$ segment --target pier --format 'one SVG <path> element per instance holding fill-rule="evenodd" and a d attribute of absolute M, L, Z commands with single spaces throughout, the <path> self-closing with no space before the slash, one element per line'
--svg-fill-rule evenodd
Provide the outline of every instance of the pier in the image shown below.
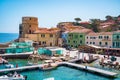
<path fill-rule="evenodd" d="M 78 69 L 80 69 L 88 71 L 96 74 L 97 73 L 104 76 L 111 77 L 116 77 L 118 74 L 117 73 L 104 70 L 92 67 L 82 65 L 73 63 L 65 62 L 61 63 L 64 65 L 65 65 L 77 68 Z"/>
<path fill-rule="evenodd" d="M 89 72 L 97 74 L 95 73 L 97 73 L 104 76 L 109 77 L 116 77 L 117 75 L 117 73 L 112 72 L 100 69 L 91 67 L 78 64 L 66 62 L 59 62 L 61 63 L 57 63 L 59 67 L 61 65 L 62 67 L 62 65 L 76 68 L 77 69 L 85 70 Z M 40 65 L 26 66 L 16 68 L 4 69 L 0 70 L 0 73 L 13 71 L 17 71 L 30 70 L 39 68 L 43 66 L 45 64 L 40 64 Z"/>

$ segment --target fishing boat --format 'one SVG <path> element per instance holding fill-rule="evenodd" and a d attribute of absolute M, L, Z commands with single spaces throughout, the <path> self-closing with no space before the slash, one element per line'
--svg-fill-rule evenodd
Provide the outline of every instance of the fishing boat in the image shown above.
<path fill-rule="evenodd" d="M 27 76 L 22 76 L 24 75 L 19 74 L 16 72 L 13 74 L 11 74 L 11 73 L 7 75 L 0 76 L 0 80 L 26 80 L 27 78 Z"/>

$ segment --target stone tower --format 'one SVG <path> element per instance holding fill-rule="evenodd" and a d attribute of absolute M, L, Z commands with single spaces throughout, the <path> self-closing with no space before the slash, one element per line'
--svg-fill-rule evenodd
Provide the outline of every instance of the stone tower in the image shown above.
<path fill-rule="evenodd" d="M 25 36 L 25 34 L 31 34 L 35 31 L 38 30 L 38 18 L 36 17 L 22 17 L 22 22 L 19 26 L 19 38 L 24 38 Z"/>

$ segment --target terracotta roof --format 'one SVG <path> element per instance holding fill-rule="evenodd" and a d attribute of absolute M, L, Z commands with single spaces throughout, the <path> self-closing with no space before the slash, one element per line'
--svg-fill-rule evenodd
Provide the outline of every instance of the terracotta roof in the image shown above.
<path fill-rule="evenodd" d="M 87 33 L 94 32 L 92 30 L 88 29 L 76 29 L 69 32 L 70 33 Z"/>
<path fill-rule="evenodd" d="M 88 36 L 92 36 L 105 35 L 112 35 L 113 32 L 102 32 L 98 33 L 91 33 L 87 34 Z"/>
<path fill-rule="evenodd" d="M 40 28 L 33 33 L 58 33 L 56 32 L 61 31 L 57 28 L 49 28 L 51 29 L 44 28 Z"/>

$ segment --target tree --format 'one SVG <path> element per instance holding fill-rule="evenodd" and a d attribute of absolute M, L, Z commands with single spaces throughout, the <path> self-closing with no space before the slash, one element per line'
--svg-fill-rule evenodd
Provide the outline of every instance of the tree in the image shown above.
<path fill-rule="evenodd" d="M 112 20 L 114 18 L 112 16 L 108 15 L 104 18 L 106 18 L 106 20 Z"/>
<path fill-rule="evenodd" d="M 100 21 L 101 23 L 100 19 L 90 19 L 92 30 L 95 32 L 99 32 L 98 26 L 99 28 L 100 25 Z"/>
<path fill-rule="evenodd" d="M 81 19 L 79 18 L 74 18 L 74 19 L 78 25 L 79 21 L 81 21 Z"/>

